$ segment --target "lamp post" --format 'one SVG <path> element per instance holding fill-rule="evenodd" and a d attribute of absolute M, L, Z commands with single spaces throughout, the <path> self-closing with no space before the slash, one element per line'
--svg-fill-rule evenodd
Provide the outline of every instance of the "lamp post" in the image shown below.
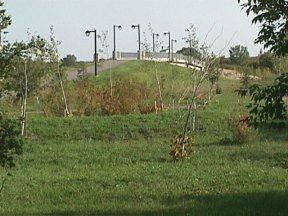
<path fill-rule="evenodd" d="M 170 62 L 171 59 L 170 58 L 171 53 L 170 44 L 171 40 L 170 39 L 171 35 L 170 32 L 164 32 L 164 36 L 168 35 L 168 39 L 169 43 L 168 48 L 169 48 L 168 61 Z"/>
<path fill-rule="evenodd" d="M 121 25 L 114 25 L 113 27 L 113 31 L 114 35 L 113 33 L 114 37 L 114 47 L 113 56 L 113 60 L 116 60 L 116 39 L 115 34 L 116 36 L 115 31 L 115 30 L 117 27 L 119 31 L 120 29 L 121 31 L 122 27 Z"/>
<path fill-rule="evenodd" d="M 138 55 L 137 56 L 138 60 L 140 60 L 141 52 L 141 48 L 140 33 L 140 24 L 136 24 L 138 25 L 132 25 L 131 28 L 133 29 L 138 28 Z"/>
<path fill-rule="evenodd" d="M 172 63 L 174 61 L 173 50 L 173 43 L 176 43 L 178 41 L 174 39 L 171 40 L 171 44 L 172 58 Z"/>
<path fill-rule="evenodd" d="M 97 32 L 95 28 L 94 30 L 90 31 L 91 30 L 87 30 L 85 33 L 87 37 L 90 36 L 90 33 L 94 33 L 94 48 L 95 46 L 94 50 L 95 48 L 94 55 L 95 71 L 95 76 L 97 76 L 97 71 L 98 73 L 97 66 L 98 57 L 97 54 Z"/>
<path fill-rule="evenodd" d="M 157 33 L 152 33 L 153 37 L 153 53 L 155 53 L 155 36 L 158 37 L 159 37 L 159 34 Z"/>

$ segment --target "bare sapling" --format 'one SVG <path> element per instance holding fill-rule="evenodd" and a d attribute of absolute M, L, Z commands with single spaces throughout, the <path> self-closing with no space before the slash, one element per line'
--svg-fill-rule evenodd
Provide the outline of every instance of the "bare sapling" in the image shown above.
<path fill-rule="evenodd" d="M 22 100 L 21 121 L 21 134 L 22 136 L 26 136 L 27 130 L 27 104 L 28 90 L 28 86 L 27 69 L 27 62 L 25 59 L 24 66 L 24 71 L 25 87 L 24 95 L 22 96 Z"/>
<path fill-rule="evenodd" d="M 72 116 L 72 112 L 69 109 L 66 96 L 63 82 L 63 78 L 60 69 L 60 58 L 58 50 L 58 46 L 60 45 L 60 42 L 55 39 L 53 26 L 51 26 L 50 29 L 50 47 L 51 45 L 50 59 L 51 63 L 53 63 L 57 65 L 57 73 L 61 89 L 62 96 L 64 103 L 64 115 L 65 117 L 69 117 Z"/>
<path fill-rule="evenodd" d="M 97 35 L 98 38 L 100 39 L 102 48 L 104 49 L 99 51 L 103 52 L 104 56 L 105 56 L 105 60 L 107 60 L 109 61 L 109 74 L 110 90 L 110 96 L 113 97 L 113 84 L 112 73 L 112 69 L 111 60 L 108 60 L 109 58 L 109 50 L 108 35 L 108 31 L 103 31 L 101 35 Z"/>
<path fill-rule="evenodd" d="M 156 59 L 156 54 L 155 50 L 158 50 L 159 46 L 158 39 L 157 35 L 159 34 L 154 33 L 151 23 L 150 23 L 148 27 L 149 27 L 149 32 L 151 37 L 154 38 L 153 44 L 154 47 L 152 49 L 153 51 L 151 52 L 151 45 L 149 44 L 145 33 L 144 34 L 144 41 L 146 42 L 142 43 L 145 53 L 145 56 L 151 57 L 152 59 Z M 155 110 L 155 112 L 162 111 L 164 110 L 164 103 L 162 95 L 162 87 L 163 85 L 160 80 L 159 77 L 157 66 L 157 62 L 158 61 L 154 60 L 154 66 L 155 76 L 157 87 L 157 91 L 158 91 L 157 95 L 159 98 L 160 106 L 158 106 L 157 101 L 157 99 L 156 98 L 154 104 Z M 156 39 L 155 37 L 156 34 Z M 154 37 L 153 36 L 154 34 Z"/>
<path fill-rule="evenodd" d="M 217 55 L 212 52 L 211 49 L 216 42 L 219 38 L 223 31 L 218 35 L 214 39 L 211 44 L 207 45 L 206 41 L 208 36 L 214 27 L 212 27 L 208 32 L 205 37 L 203 44 L 199 47 L 192 47 L 196 52 L 201 54 L 199 61 L 201 63 L 200 72 L 194 72 L 194 88 L 191 98 L 187 116 L 183 131 L 184 138 L 187 135 L 189 122 L 192 114 L 193 116 L 192 127 L 193 131 L 195 130 L 197 107 L 197 99 L 200 87 L 203 82 L 207 79 L 213 84 L 209 85 L 208 98 L 209 104 L 212 96 L 212 87 L 216 81 L 218 81 L 221 71 L 219 61 L 220 57 L 227 48 L 230 42 L 230 41 L 221 49 L 217 53 Z M 188 37 L 192 35 L 195 37 L 195 29 L 192 24 L 190 28 L 190 33 L 188 32 Z M 197 45 L 198 40 L 189 39 L 192 41 L 197 41 Z"/>
<path fill-rule="evenodd" d="M 172 142 L 172 151 L 169 153 L 173 155 L 174 160 L 178 158 L 190 158 L 192 150 L 191 149 L 191 145 L 195 143 L 193 137 L 188 136 L 188 132 L 192 129 L 192 131 L 196 131 L 197 110 L 198 108 L 197 101 L 199 97 L 199 93 L 201 86 L 205 80 L 209 79 L 211 81 L 212 77 L 219 77 L 219 70 L 217 62 L 218 58 L 210 51 L 213 45 L 216 41 L 219 36 L 208 47 L 206 44 L 206 40 L 210 31 L 206 35 L 203 45 L 199 47 L 198 44 L 198 40 L 196 37 L 195 29 L 192 24 L 189 29 L 186 30 L 188 34 L 187 37 L 184 38 L 189 45 L 189 53 L 188 66 L 193 68 L 193 79 L 194 83 L 193 86 L 193 90 L 188 107 L 188 111 L 184 125 L 182 134 L 177 136 L 176 141 Z M 196 70 L 193 66 L 193 62 L 200 62 Z M 209 91 L 209 101 L 211 98 L 211 87 L 210 86 Z M 189 127 L 189 123 L 192 118 L 192 127 Z M 187 156 L 187 151 L 189 153 Z M 223 51 L 224 49 L 220 50 Z"/>
<path fill-rule="evenodd" d="M 60 64 L 58 60 L 57 65 L 57 72 L 59 79 L 61 89 L 62 93 L 62 95 L 64 102 L 65 107 L 64 112 L 64 116 L 67 117 L 72 116 L 72 114 L 69 109 L 68 106 L 67 100 L 64 87 L 63 82 L 63 81 L 60 70 Z"/>

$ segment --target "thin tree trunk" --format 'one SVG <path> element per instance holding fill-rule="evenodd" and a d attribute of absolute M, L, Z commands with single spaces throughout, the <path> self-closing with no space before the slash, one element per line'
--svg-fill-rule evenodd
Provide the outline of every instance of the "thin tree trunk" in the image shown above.
<path fill-rule="evenodd" d="M 196 126 L 196 119 L 197 105 L 195 100 L 194 106 L 193 110 L 194 109 L 193 113 L 192 122 L 192 130 L 194 133 Z"/>
<path fill-rule="evenodd" d="M 68 108 L 67 100 L 66 97 L 64 88 L 62 79 L 59 66 L 59 62 L 57 62 L 57 70 L 59 77 L 60 84 L 62 92 L 62 94 L 65 106 L 65 117 L 68 116 L 68 118 L 71 114 Z"/>
<path fill-rule="evenodd" d="M 112 74 L 111 67 L 112 69 L 111 65 L 111 61 L 109 59 L 110 66 L 109 64 L 110 68 L 110 72 L 109 70 L 110 76 L 110 93 L 112 99 L 113 96 L 113 85 L 112 78 Z"/>
<path fill-rule="evenodd" d="M 156 68 L 155 74 L 157 82 L 159 95 L 161 106 L 161 111 L 162 111 L 164 107 L 162 95 L 161 86 L 157 71 L 157 70 Z"/>
<path fill-rule="evenodd" d="M 212 93 L 212 85 L 213 84 L 209 83 L 209 90 L 208 99 L 209 105 L 211 103 Z"/>
<path fill-rule="evenodd" d="M 196 86 L 194 88 L 193 95 L 192 95 L 190 104 L 188 109 L 188 113 L 185 124 L 183 132 L 183 137 L 186 137 L 188 130 L 189 119 L 190 119 L 192 114 L 192 110 L 194 106 L 197 93 L 201 83 L 202 83 L 205 78 L 205 74 L 203 74 L 201 78 L 200 78 L 198 82 L 195 82 Z"/>
<path fill-rule="evenodd" d="M 24 65 L 24 69 L 25 85 L 25 91 L 23 96 L 22 97 L 22 111 L 21 116 L 22 120 L 21 125 L 21 135 L 24 136 L 26 135 L 27 129 L 27 102 L 28 90 L 28 86 L 27 69 L 27 63 L 25 60 Z"/>

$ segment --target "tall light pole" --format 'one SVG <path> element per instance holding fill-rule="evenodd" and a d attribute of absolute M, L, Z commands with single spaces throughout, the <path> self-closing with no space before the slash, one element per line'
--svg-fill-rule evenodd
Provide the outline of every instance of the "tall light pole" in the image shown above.
<path fill-rule="evenodd" d="M 138 60 L 140 60 L 141 52 L 141 48 L 140 33 L 140 24 L 136 24 L 138 25 L 132 25 L 131 28 L 133 29 L 138 28 L 138 57 L 137 55 Z"/>
<path fill-rule="evenodd" d="M 98 73 L 97 66 L 98 57 L 97 54 L 97 32 L 95 28 L 94 30 L 90 31 L 91 30 L 87 30 L 85 33 L 87 37 L 90 36 L 90 33 L 94 33 L 94 49 L 95 49 L 94 53 L 94 57 L 95 71 L 95 76 L 97 76 L 97 71 Z"/>
<path fill-rule="evenodd" d="M 171 41 L 170 36 L 171 36 L 170 32 L 164 32 L 164 36 L 168 35 L 169 46 L 168 44 L 169 48 L 168 46 L 169 49 L 168 60 L 170 63 L 171 57 L 170 58 L 171 55 L 170 43 Z"/>
<path fill-rule="evenodd" d="M 120 25 L 114 25 L 113 27 L 113 31 L 114 35 L 113 33 L 114 37 L 114 47 L 113 56 L 113 60 L 116 60 L 116 40 L 115 37 L 116 39 L 115 34 L 115 30 L 117 27 L 120 31 L 122 28 L 122 26 Z"/>
<path fill-rule="evenodd" d="M 171 40 L 171 44 L 172 58 L 172 63 L 174 61 L 173 50 L 173 43 L 176 43 L 178 41 L 174 39 Z"/>
<path fill-rule="evenodd" d="M 153 53 L 155 53 L 155 36 L 158 37 L 159 37 L 159 34 L 157 33 L 152 33 L 153 37 Z"/>

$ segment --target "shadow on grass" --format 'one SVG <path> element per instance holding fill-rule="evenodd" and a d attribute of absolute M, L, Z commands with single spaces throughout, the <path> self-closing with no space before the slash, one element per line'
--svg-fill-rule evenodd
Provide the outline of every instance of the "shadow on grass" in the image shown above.
<path fill-rule="evenodd" d="M 276 123 L 278 122 L 274 123 L 270 123 L 264 124 L 259 125 L 258 129 L 260 134 L 261 134 L 261 140 L 270 141 L 282 142 L 286 142 L 288 145 L 288 122 L 285 123 L 283 122 Z"/>
<path fill-rule="evenodd" d="M 288 146 L 288 122 L 274 122 L 272 123 L 263 123 L 257 127 L 257 133 L 253 134 L 250 134 L 250 136 L 247 140 L 242 143 L 237 140 L 237 138 L 229 137 L 223 137 L 218 140 L 220 141 L 214 141 L 206 143 L 205 146 L 233 146 L 249 144 L 256 142 L 261 142 L 265 141 L 272 142 L 287 143 Z"/>
<path fill-rule="evenodd" d="M 131 211 L 112 211 L 90 211 L 88 210 L 84 212 L 64 211 L 63 212 L 59 211 L 47 214 L 41 214 L 48 216 L 78 216 L 82 215 L 95 216 L 130 216 L 135 215 L 146 216 L 155 215 L 174 216 L 205 215 L 217 215 L 226 216 L 231 215 L 235 216 L 240 215 L 256 215 L 263 216 L 267 215 L 280 216 L 288 215 L 288 191 L 284 192 L 270 191 L 272 192 L 260 192 L 248 193 L 230 194 L 208 195 L 202 195 L 198 196 L 194 195 L 188 195 L 177 197 L 172 197 L 162 200 L 161 208 L 158 210 L 145 211 L 137 210 L 137 206 L 135 206 L 135 210 Z M 125 206 L 123 206 L 124 210 Z"/>

